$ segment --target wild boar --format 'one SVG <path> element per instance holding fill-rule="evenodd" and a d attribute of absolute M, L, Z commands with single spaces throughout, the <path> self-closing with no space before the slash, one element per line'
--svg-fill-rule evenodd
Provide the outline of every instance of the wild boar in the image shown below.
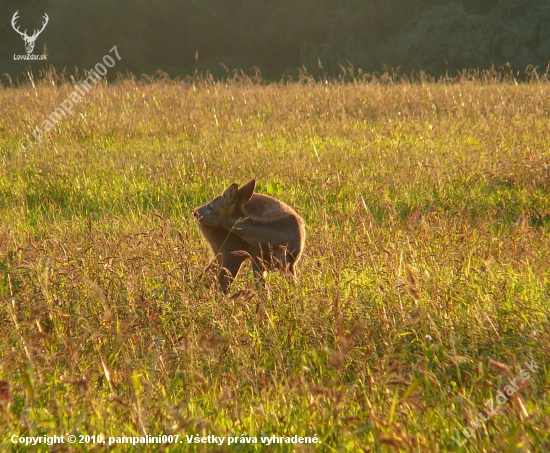
<path fill-rule="evenodd" d="M 240 187 L 232 183 L 222 194 L 203 206 L 193 209 L 196 222 L 202 234 L 207 241 L 220 266 L 218 280 L 222 290 L 225 293 L 239 271 L 243 263 L 249 256 L 252 260 L 252 269 L 257 280 L 263 283 L 264 271 L 278 269 L 288 272 L 294 277 L 296 273 L 295 266 L 303 251 L 305 243 L 305 226 L 301 217 L 288 205 L 270 196 L 254 193 L 255 179 Z"/>

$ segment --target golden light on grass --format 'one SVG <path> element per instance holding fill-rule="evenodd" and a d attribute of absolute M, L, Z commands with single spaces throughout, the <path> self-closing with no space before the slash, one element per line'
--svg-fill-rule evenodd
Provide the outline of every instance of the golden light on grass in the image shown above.
<path fill-rule="evenodd" d="M 547 370 L 550 351 L 549 317 L 550 253 L 550 85 L 544 80 L 515 84 L 483 77 L 409 83 L 381 77 L 349 84 L 336 82 L 256 83 L 245 77 L 217 82 L 205 77 L 181 81 L 126 78 L 112 84 L 99 83 L 44 139 L 25 152 L 16 146 L 70 93 L 71 85 L 52 72 L 43 81 L 0 90 L 0 305 L 0 374 L 4 432 L 52 433 L 67 432 L 110 435 L 165 434 L 318 436 L 325 448 L 338 451 L 385 448 L 442 451 L 454 448 L 453 433 L 470 422 L 468 414 L 480 410 L 508 369 L 515 370 L 528 358 Z M 192 219 L 191 207 L 205 203 L 230 183 L 256 177 L 259 193 L 273 193 L 303 214 L 309 236 L 295 286 L 276 272 L 267 276 L 272 298 L 259 304 L 250 272 L 243 272 L 227 298 L 218 290 L 213 273 L 204 272 L 211 256 Z M 476 449 L 507 451 L 518 443 L 530 450 L 550 448 L 545 434 L 550 423 L 548 373 L 538 372 L 522 392 L 522 409 L 498 412 L 470 442 Z M 71 383 L 85 381 L 90 391 L 75 391 Z"/>

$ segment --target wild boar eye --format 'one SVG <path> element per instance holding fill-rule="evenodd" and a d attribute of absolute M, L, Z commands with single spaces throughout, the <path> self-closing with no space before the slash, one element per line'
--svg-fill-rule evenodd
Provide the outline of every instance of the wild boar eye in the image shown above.
<path fill-rule="evenodd" d="M 206 208 L 206 211 L 209 212 L 212 210 L 212 206 L 210 205 L 209 204 Z"/>

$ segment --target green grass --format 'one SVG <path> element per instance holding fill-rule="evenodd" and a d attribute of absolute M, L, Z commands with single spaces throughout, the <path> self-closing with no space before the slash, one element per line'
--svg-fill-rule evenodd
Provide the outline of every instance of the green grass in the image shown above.
<path fill-rule="evenodd" d="M 300 83 L 259 85 L 243 81 L 140 82 L 133 79 L 97 86 L 44 139 L 25 152 L 17 145 L 69 95 L 72 86 L 45 81 L 0 91 L 0 328 L 0 410 L 1 442 L 13 451 L 26 450 L 10 442 L 10 436 L 79 435 L 126 436 L 180 434 L 182 451 L 213 451 L 213 445 L 188 444 L 184 435 L 257 436 L 258 444 L 223 445 L 220 451 L 545 451 L 550 448 L 549 314 L 550 288 L 550 86 L 547 82 L 515 84 L 463 80 L 444 83 Z M 218 291 L 215 275 L 204 271 L 211 256 L 193 221 L 190 209 L 211 199 L 232 182 L 244 183 L 254 176 L 261 192 L 275 195 L 304 215 L 308 236 L 296 287 L 276 272 L 269 276 L 271 300 L 256 293 L 250 270 L 239 275 L 230 298 Z M 455 441 L 498 392 L 524 369 L 526 360 L 540 367 L 496 414 L 479 425 L 462 448 Z M 322 444 L 264 446 L 259 436 L 318 436 Z M 101 448 L 90 444 L 69 447 L 80 452 Z"/>

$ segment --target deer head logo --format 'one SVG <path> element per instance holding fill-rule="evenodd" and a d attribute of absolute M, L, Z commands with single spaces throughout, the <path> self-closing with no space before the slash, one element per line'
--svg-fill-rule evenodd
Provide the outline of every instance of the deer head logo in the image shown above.
<path fill-rule="evenodd" d="M 49 16 L 45 13 L 43 17 L 44 21 L 42 27 L 43 28 L 39 30 L 35 30 L 31 37 L 26 34 L 27 30 L 22 33 L 16 25 L 16 21 L 18 18 L 18 10 L 17 12 L 13 15 L 11 23 L 14 30 L 18 32 L 24 40 L 27 54 L 31 54 L 34 48 L 35 42 L 40 33 L 44 30 L 49 20 Z"/>

